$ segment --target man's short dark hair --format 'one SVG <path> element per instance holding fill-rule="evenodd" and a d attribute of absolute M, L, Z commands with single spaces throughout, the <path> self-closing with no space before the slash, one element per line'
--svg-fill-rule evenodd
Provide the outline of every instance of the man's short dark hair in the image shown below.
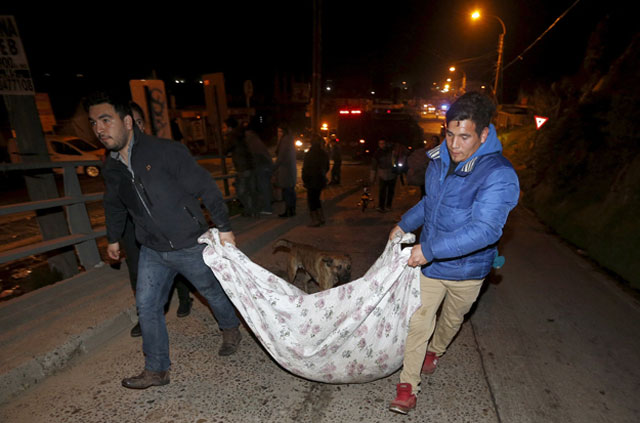
<path fill-rule="evenodd" d="M 83 105 L 86 112 L 88 112 L 90 107 L 93 106 L 106 103 L 112 105 L 121 119 L 128 115 L 133 118 L 133 116 L 130 104 L 130 99 L 124 95 L 119 93 L 103 91 L 95 91 L 83 99 Z"/>
<path fill-rule="evenodd" d="M 130 101 L 129 104 L 130 108 L 132 112 L 137 112 L 142 118 L 144 121 L 145 115 L 140 105 L 137 103 L 133 101 Z"/>
<path fill-rule="evenodd" d="M 484 128 L 488 127 L 496 110 L 494 102 L 487 96 L 479 92 L 468 92 L 457 99 L 446 113 L 446 122 L 448 126 L 451 121 L 458 121 L 471 120 L 476 126 L 476 133 L 480 136 Z"/>

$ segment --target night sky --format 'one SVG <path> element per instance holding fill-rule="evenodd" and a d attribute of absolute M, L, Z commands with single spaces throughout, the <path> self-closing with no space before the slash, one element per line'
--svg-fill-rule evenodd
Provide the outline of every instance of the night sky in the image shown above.
<path fill-rule="evenodd" d="M 70 99 L 95 84 L 105 81 L 125 84 L 130 79 L 149 78 L 154 70 L 159 78 L 170 80 L 180 77 L 193 84 L 203 73 L 224 72 L 229 91 L 241 90 L 242 80 L 253 79 L 256 92 L 269 88 L 275 73 L 284 73 L 310 80 L 312 48 L 312 0 L 268 2 L 237 2 L 224 6 L 193 6 L 192 2 L 176 3 L 170 7 L 143 8 L 112 3 L 86 3 L 68 11 L 45 6 L 26 10 L 25 6 L 1 7 L 0 14 L 12 14 L 16 18 L 38 91 L 58 92 L 64 87 Z M 461 0 L 439 1 L 414 0 L 387 2 L 323 0 L 323 79 L 331 79 L 337 87 L 359 81 L 376 89 L 405 80 L 413 86 L 427 86 L 445 75 L 449 64 L 458 60 L 482 56 L 487 57 L 463 64 L 468 78 L 491 82 L 500 24 L 488 15 L 498 15 L 506 25 L 504 63 L 508 64 L 576 0 L 495 0 L 478 6 L 486 16 L 481 22 L 471 22 L 469 15 L 475 3 Z M 556 27 L 522 59 L 504 71 L 505 100 L 514 100 L 519 84 L 547 83 L 576 72 L 580 66 L 590 34 L 602 17 L 622 4 L 614 1 L 581 0 Z"/>

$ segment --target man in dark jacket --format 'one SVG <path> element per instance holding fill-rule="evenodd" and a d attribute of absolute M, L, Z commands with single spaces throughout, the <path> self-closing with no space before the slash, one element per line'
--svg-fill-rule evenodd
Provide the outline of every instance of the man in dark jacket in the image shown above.
<path fill-rule="evenodd" d="M 135 225 L 128 215 L 122 239 L 120 241 L 120 248 L 125 250 L 126 256 L 126 261 L 129 272 L 131 286 L 135 297 L 136 288 L 140 246 L 135 237 Z M 175 279 L 176 292 L 178 293 L 179 305 L 177 312 L 177 317 L 185 317 L 189 315 L 191 310 L 193 300 L 190 296 L 190 291 L 182 275 L 177 275 Z M 141 132 L 145 132 L 145 117 L 142 109 L 136 102 L 130 102 L 131 111 L 135 124 Z M 139 321 L 130 331 L 131 337 L 138 337 L 142 335 Z M 166 311 L 169 307 L 169 302 L 165 306 Z"/>
<path fill-rule="evenodd" d="M 371 165 L 370 178 L 370 183 L 373 185 L 377 180 L 379 184 L 378 211 L 383 212 L 390 211 L 394 195 L 397 175 L 394 171 L 393 154 L 393 144 L 384 139 L 379 139 L 379 147 L 374 154 Z"/>
<path fill-rule="evenodd" d="M 502 147 L 491 122 L 496 107 L 489 98 L 477 92 L 470 92 L 459 98 L 446 114 L 446 142 L 428 152 L 431 161 L 427 169 L 425 179 L 426 196 L 405 214 L 390 234 L 390 238 L 422 227 L 419 244 L 414 246 L 408 262 L 408 266 L 421 266 L 421 306 L 411 318 L 396 399 L 390 403 L 390 411 L 405 414 L 415 407 L 422 372 L 428 374 L 435 371 L 438 360 L 460 328 L 464 317 L 476 300 L 484 279 L 489 272 L 497 253 L 497 244 L 508 215 L 517 203 L 519 195 L 519 182 L 513 167 L 502 154 Z M 436 325 L 436 312 L 442 303 L 442 310 Z"/>
<path fill-rule="evenodd" d="M 90 123 L 97 137 L 110 152 L 103 170 L 106 188 L 104 198 L 109 257 L 118 261 L 120 254 L 120 243 L 128 212 L 135 223 L 136 240 L 141 244 L 136 295 L 136 300 L 142 332 L 145 369 L 140 375 L 123 379 L 122 383 L 126 388 L 141 389 L 169 383 L 169 342 L 163 310 L 175 276 L 180 272 L 207 299 L 223 333 L 223 342 L 219 355 L 230 355 L 236 351 L 240 339 L 239 322 L 234 308 L 215 277 L 202 258 L 203 244 L 198 244 L 197 238 L 209 228 L 200 207 L 200 198 L 209 211 L 211 218 L 219 229 L 221 242 L 235 244 L 235 238 L 230 226 L 227 209 L 219 189 L 207 171 L 197 164 L 184 145 L 170 140 L 159 139 L 144 134 L 135 126 L 128 102 L 104 93 L 96 93 L 84 101 Z"/>

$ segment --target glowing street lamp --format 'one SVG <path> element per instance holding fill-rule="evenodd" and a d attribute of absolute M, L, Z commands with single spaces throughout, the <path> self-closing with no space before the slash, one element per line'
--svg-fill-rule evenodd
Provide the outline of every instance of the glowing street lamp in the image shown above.
<path fill-rule="evenodd" d="M 504 37 L 506 33 L 506 28 L 504 23 L 498 16 L 494 15 L 488 15 L 498 20 L 502 27 L 502 32 L 499 37 L 498 46 L 498 56 L 496 68 L 496 74 L 494 82 L 494 95 L 498 96 L 497 90 L 498 88 L 499 77 L 501 73 L 502 61 L 503 48 L 504 42 Z M 478 20 L 481 16 L 479 11 L 474 11 L 471 15 L 472 20 Z"/>
<path fill-rule="evenodd" d="M 463 93 L 467 92 L 466 91 L 466 83 L 467 79 L 466 74 L 462 69 L 458 69 L 462 74 L 462 80 L 460 90 Z M 457 68 L 455 66 L 451 66 L 449 69 L 450 72 L 455 72 Z"/>

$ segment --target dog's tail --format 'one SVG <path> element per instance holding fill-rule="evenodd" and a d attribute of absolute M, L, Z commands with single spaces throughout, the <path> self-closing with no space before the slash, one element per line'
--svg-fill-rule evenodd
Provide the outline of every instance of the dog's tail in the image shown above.
<path fill-rule="evenodd" d="M 274 250 L 275 250 L 282 247 L 287 249 L 291 250 L 293 244 L 291 241 L 284 239 L 280 239 L 276 241 L 273 246 Z"/>

